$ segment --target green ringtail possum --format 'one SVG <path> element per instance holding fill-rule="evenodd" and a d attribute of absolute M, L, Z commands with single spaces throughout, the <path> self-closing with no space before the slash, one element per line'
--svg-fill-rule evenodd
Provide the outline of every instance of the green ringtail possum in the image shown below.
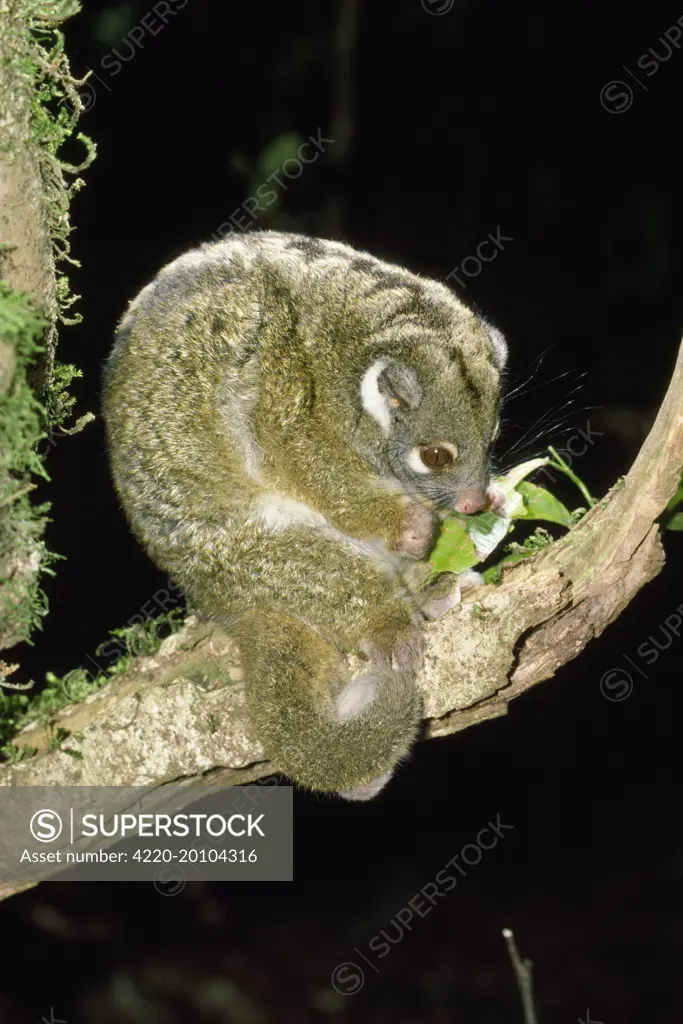
<path fill-rule="evenodd" d="M 507 348 L 501 333 L 463 305 L 447 287 L 338 242 L 272 231 L 257 231 L 196 248 L 173 261 L 131 302 L 120 323 L 104 376 L 103 408 L 113 480 L 132 529 L 156 563 L 176 579 L 199 611 L 230 631 L 238 643 L 244 667 L 249 718 L 274 766 L 301 786 L 358 800 L 374 797 L 408 753 L 421 725 L 421 703 L 414 680 L 423 660 L 420 623 L 444 613 L 461 599 L 457 579 L 435 594 L 416 584 L 415 562 L 428 556 L 439 521 L 449 509 L 471 514 L 498 500 L 489 485 L 489 453 L 499 425 L 500 379 Z M 352 649 L 365 659 L 354 673 L 345 655 Z"/>

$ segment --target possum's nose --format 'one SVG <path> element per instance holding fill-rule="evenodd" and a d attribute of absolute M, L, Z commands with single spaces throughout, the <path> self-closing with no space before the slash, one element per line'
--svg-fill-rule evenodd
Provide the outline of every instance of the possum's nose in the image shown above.
<path fill-rule="evenodd" d="M 486 497 L 484 491 L 479 488 L 468 488 L 463 491 L 454 505 L 454 509 L 459 512 L 465 514 L 470 514 L 475 513 L 482 509 L 486 503 Z"/>

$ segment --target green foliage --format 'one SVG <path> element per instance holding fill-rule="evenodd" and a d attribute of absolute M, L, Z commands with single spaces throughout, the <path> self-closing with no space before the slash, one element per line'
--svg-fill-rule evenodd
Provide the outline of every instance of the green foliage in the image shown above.
<path fill-rule="evenodd" d="M 28 372 L 38 354 L 44 351 L 41 341 L 47 321 L 35 308 L 30 297 L 13 290 L 5 281 L 0 280 L 0 338 L 13 350 L 13 372 L 7 393 L 0 396 L 0 469 L 3 479 L 7 471 L 17 474 L 30 473 L 49 479 L 35 448 L 43 433 L 44 408 L 34 396 L 28 381 Z M 4 485 L 0 491 L 0 503 L 6 503 L 10 495 L 18 489 L 15 480 L 0 480 Z"/>
<path fill-rule="evenodd" d="M 432 570 L 431 580 L 440 572 L 461 573 L 485 561 L 511 530 L 515 520 L 547 521 L 570 529 L 586 511 L 582 508 L 571 512 L 546 489 L 524 478 L 548 463 L 571 477 L 592 506 L 594 502 L 586 488 L 553 449 L 549 449 L 552 458 L 535 459 L 518 466 L 493 482 L 505 497 L 504 515 L 488 511 L 472 515 L 451 514 L 444 522 L 439 539 L 429 559 Z M 521 545 L 513 544 L 507 549 L 509 553 L 496 565 L 486 570 L 484 576 L 487 582 L 498 582 L 502 577 L 502 566 L 514 564 L 532 556 L 552 540 L 547 531 L 539 529 Z"/>
<path fill-rule="evenodd" d="M 35 397 L 29 382 L 29 373 L 37 355 L 44 351 L 41 343 L 46 320 L 35 308 L 30 297 L 15 291 L 4 281 L 0 281 L 0 336 L 3 346 L 6 378 L 0 391 L 0 568 L 0 607 L 0 631 L 29 641 L 32 630 L 39 625 L 46 611 L 46 599 L 39 586 L 36 569 L 40 563 L 45 570 L 50 559 L 41 539 L 45 528 L 48 505 L 32 506 L 27 495 L 34 487 L 32 476 L 50 479 L 35 448 L 44 435 L 44 408 Z"/>
<path fill-rule="evenodd" d="M 203 689 L 214 686 L 217 682 L 224 686 L 233 685 L 233 680 L 229 672 L 214 660 L 206 659 L 195 659 L 184 665 L 182 671 L 183 677 Z"/>
<path fill-rule="evenodd" d="M 571 526 L 576 525 L 583 517 L 587 513 L 588 509 L 584 507 L 578 507 L 571 511 L 570 515 L 571 521 Z"/>
<path fill-rule="evenodd" d="M 541 520 L 555 523 L 570 529 L 572 523 L 572 516 L 565 506 L 546 489 L 528 481 L 521 481 L 517 489 L 524 499 L 522 512 L 517 514 L 515 518 L 524 519 Z"/>
<path fill-rule="evenodd" d="M 473 540 L 470 536 L 464 523 L 460 517 L 454 516 L 445 521 L 437 544 L 430 557 L 430 563 L 435 573 L 446 572 L 458 573 L 463 572 L 477 563 L 478 559 Z"/>
<path fill-rule="evenodd" d="M 7 764 L 14 765 L 31 758 L 37 753 L 37 748 L 25 746 L 17 747 L 11 744 L 0 746 L 0 756 L 5 760 Z"/>
<path fill-rule="evenodd" d="M 55 23 L 61 22 L 78 13 L 81 7 L 80 0 L 23 0 L 22 9 L 24 16 L 33 19 Z"/>
<path fill-rule="evenodd" d="M 296 160 L 300 145 L 305 141 L 294 130 L 282 134 L 274 139 L 260 152 L 256 169 L 264 180 L 282 168 L 283 164 L 289 159 Z"/>
<path fill-rule="evenodd" d="M 673 531 L 683 531 L 683 476 L 682 474 L 677 490 L 667 505 L 659 521 L 663 529 Z"/>
<path fill-rule="evenodd" d="M 55 750 L 59 749 L 63 752 L 79 760 L 83 760 L 83 754 L 76 750 L 69 748 L 63 746 L 64 741 L 72 735 L 68 730 L 58 726 L 46 749 L 51 750 Z M 75 738 L 77 734 L 73 734 Z"/>
<path fill-rule="evenodd" d="M 59 429 L 66 434 L 75 433 L 87 422 L 94 420 L 94 414 L 87 414 L 79 418 L 75 427 L 68 428 L 64 425 L 72 417 L 76 399 L 68 391 L 72 381 L 82 377 L 82 371 L 71 364 L 55 363 L 51 387 L 45 398 L 45 409 L 46 423 L 51 431 Z"/>
<path fill-rule="evenodd" d="M 90 165 L 95 158 L 96 148 L 91 139 L 76 130 L 82 105 L 76 88 L 84 83 L 72 77 L 64 48 L 64 36 L 55 23 L 78 12 L 80 4 L 75 2 L 57 3 L 35 4 L 33 17 L 29 17 L 30 36 L 27 56 L 19 61 L 21 69 L 32 85 L 32 138 L 41 173 L 48 224 L 55 262 L 66 261 L 75 266 L 80 264 L 70 256 L 69 236 L 71 232 L 69 206 L 72 195 L 83 186 L 82 178 L 76 177 L 67 185 L 65 174 L 76 175 Z M 68 280 L 61 274 L 56 282 L 57 316 L 64 324 L 80 322 L 80 315 L 68 320 L 65 313 L 79 297 L 70 295 Z M 78 166 L 61 160 L 59 153 L 64 144 L 74 136 L 85 148 L 85 157 Z M 52 372 L 47 373 L 49 386 Z"/>
<path fill-rule="evenodd" d="M 276 137 L 263 148 L 254 162 L 241 154 L 234 155 L 231 162 L 232 167 L 246 179 L 249 196 L 258 195 L 258 189 L 265 186 L 272 192 L 274 197 L 268 200 L 267 206 L 259 212 L 259 220 L 264 222 L 269 218 L 274 225 L 284 228 L 287 226 L 285 215 L 281 211 L 282 190 L 276 182 L 265 185 L 270 177 L 277 174 L 287 160 L 298 160 L 299 149 L 304 140 L 295 131 L 287 131 Z"/>
<path fill-rule="evenodd" d="M 175 608 L 155 618 L 149 619 L 143 622 L 111 630 L 110 635 L 120 641 L 122 654 L 113 665 L 108 667 L 104 678 L 127 671 L 133 657 L 149 655 L 156 652 L 165 636 L 178 632 L 183 623 L 184 614 L 182 609 Z M 102 655 L 105 644 L 101 644 L 95 654 Z"/>
<path fill-rule="evenodd" d="M 24 719 L 29 703 L 29 697 L 24 693 L 7 693 L 0 687 L 0 755 L 13 763 L 21 759 L 22 753 L 20 749 L 11 746 L 10 741 L 20 729 L 24 723 Z"/>
<path fill-rule="evenodd" d="M 484 571 L 483 576 L 486 583 L 498 583 L 502 581 L 504 567 L 515 565 L 532 557 L 552 544 L 553 539 L 549 532 L 541 527 L 537 527 L 535 531 L 521 543 L 511 542 L 505 549 L 508 553 L 495 565 Z"/>

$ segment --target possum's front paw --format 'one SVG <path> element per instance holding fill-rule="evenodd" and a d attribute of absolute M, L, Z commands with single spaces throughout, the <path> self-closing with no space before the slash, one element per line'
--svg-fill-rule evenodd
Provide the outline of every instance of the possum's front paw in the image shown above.
<path fill-rule="evenodd" d="M 424 589 L 420 595 L 420 609 L 425 617 L 432 620 L 438 619 L 460 603 L 462 596 L 462 592 L 484 584 L 484 579 L 481 574 L 473 570 L 468 570 L 456 576 L 447 574 L 440 580 Z"/>
<path fill-rule="evenodd" d="M 405 508 L 400 527 L 400 535 L 394 547 L 395 551 L 404 557 L 415 559 L 422 559 L 430 550 L 435 527 L 435 516 L 423 506 L 415 502 L 410 502 Z"/>
<path fill-rule="evenodd" d="M 492 483 L 487 487 L 486 496 L 487 502 L 486 511 L 491 512 L 506 518 L 507 507 L 507 499 L 505 494 L 499 486 Z"/>
<path fill-rule="evenodd" d="M 392 647 L 391 654 L 391 663 L 393 670 L 401 675 L 411 676 L 418 673 L 422 669 L 424 662 L 424 637 L 419 627 L 413 625 L 398 634 Z"/>

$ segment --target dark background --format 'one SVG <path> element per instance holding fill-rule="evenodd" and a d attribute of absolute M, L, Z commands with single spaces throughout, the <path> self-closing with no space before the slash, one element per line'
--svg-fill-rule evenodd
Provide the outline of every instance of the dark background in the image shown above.
<path fill-rule="evenodd" d="M 590 429 L 594 442 L 573 466 L 598 497 L 628 469 L 664 394 L 683 328 L 681 154 L 683 54 L 660 40 L 683 12 L 676 4 L 506 2 L 455 0 L 365 0 L 353 29 L 343 30 L 350 4 L 293 0 L 286 4 L 191 1 L 137 45 L 123 39 L 152 5 L 89 3 L 65 28 L 74 73 L 95 69 L 82 128 L 98 142 L 99 155 L 73 205 L 73 250 L 83 267 L 71 275 L 85 321 L 62 332 L 60 357 L 82 367 L 78 411 L 97 410 L 101 366 L 125 303 L 170 259 L 211 236 L 264 179 L 262 151 L 287 132 L 338 138 L 255 224 L 334 236 L 442 280 L 497 229 L 513 240 L 458 292 L 497 322 L 510 340 L 510 391 L 534 374 L 528 391 L 510 400 L 498 457 L 515 462 Z M 607 632 L 553 679 L 512 704 L 507 718 L 423 745 L 379 799 L 363 807 L 296 793 L 295 883 L 274 885 L 189 884 L 176 896 L 163 896 L 150 885 L 47 883 L 3 904 L 2 1020 L 33 1022 L 51 1014 L 70 1023 L 408 1021 L 490 1024 L 523 1019 L 500 928 L 510 926 L 535 969 L 538 1014 L 541 1024 L 590 1018 L 610 1024 L 681 1019 L 683 840 L 680 823 L 681 641 L 674 640 L 621 702 L 602 696 L 600 678 L 651 636 L 666 642 L 659 625 L 683 602 L 681 534 L 666 535 L 667 566 Z M 165 581 L 129 534 L 108 477 L 100 420 L 75 437 L 58 439 L 50 453 L 51 547 L 67 557 L 47 586 L 52 610 L 33 647 L 17 651 L 26 677 L 84 665 L 111 628 L 125 624 Z M 514 828 L 476 867 L 371 970 L 355 953 L 383 928 L 396 937 L 395 915 L 497 813 Z M 360 993 L 335 995 L 329 975 L 340 961 L 357 961 L 367 973 Z M 657 71 L 646 75 L 636 61 L 653 47 Z M 557 492 L 574 506 L 578 496 L 558 482 Z"/>

